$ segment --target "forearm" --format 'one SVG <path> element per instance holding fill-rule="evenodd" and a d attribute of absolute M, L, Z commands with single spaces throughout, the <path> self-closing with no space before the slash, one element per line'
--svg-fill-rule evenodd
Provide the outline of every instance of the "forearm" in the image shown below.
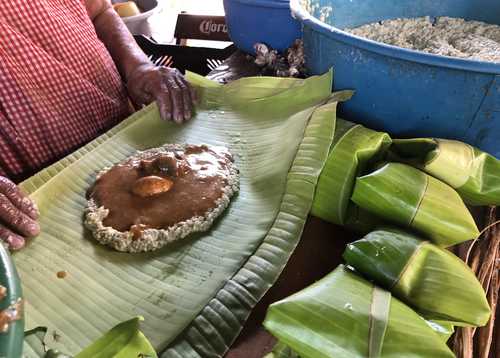
<path fill-rule="evenodd" d="M 150 65 L 150 61 L 136 43 L 133 37 L 122 20 L 112 7 L 109 0 L 86 0 L 87 10 L 94 24 L 97 35 L 107 48 L 113 59 L 124 81 L 128 81 L 131 75 L 139 66 L 146 65 Z"/>
<path fill-rule="evenodd" d="M 191 118 L 193 102 L 196 98 L 196 94 L 178 70 L 161 66 L 157 67 L 153 65 L 139 47 L 121 19 L 112 7 L 110 0 L 84 0 L 88 14 L 92 20 L 98 36 L 107 48 L 113 59 L 122 77 L 127 84 L 128 93 L 133 102 L 138 106 L 151 103 L 153 99 L 157 101 L 161 117 L 165 119 L 172 119 L 179 123 Z"/>

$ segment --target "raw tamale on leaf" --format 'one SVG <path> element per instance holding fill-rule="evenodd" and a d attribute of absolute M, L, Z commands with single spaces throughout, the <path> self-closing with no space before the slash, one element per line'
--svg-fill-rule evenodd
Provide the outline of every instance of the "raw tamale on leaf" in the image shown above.
<path fill-rule="evenodd" d="M 476 148 L 462 142 L 453 140 L 425 138 L 405 139 L 395 140 L 391 149 L 395 158 L 407 162 L 420 168 L 424 171 L 448 184 L 456 189 L 466 203 L 472 205 L 500 205 L 500 160 Z"/>
<path fill-rule="evenodd" d="M 366 277 L 371 279 L 377 284 L 389 290 L 397 297 L 411 306 L 428 319 L 443 320 L 462 326 L 482 326 L 486 324 L 490 316 L 490 310 L 484 290 L 474 274 L 464 262 L 447 250 L 441 248 L 427 241 L 420 240 L 417 236 L 396 228 L 385 228 L 370 233 L 362 239 L 348 245 L 343 255 L 346 262 Z"/>
<path fill-rule="evenodd" d="M 341 119 L 337 119 L 335 136 L 327 162 L 320 176 L 312 209 L 312 214 L 325 220 L 336 224 L 343 225 L 349 221 L 349 207 L 353 205 L 350 199 L 356 178 L 366 167 L 370 162 L 379 160 L 389 147 L 391 143 L 391 139 L 387 133 L 379 132 L 366 128 L 361 125 L 346 121 Z"/>
<path fill-rule="evenodd" d="M 445 247 L 473 239 L 478 238 L 479 232 L 473 218 L 458 193 L 448 185 L 416 168 L 400 163 L 389 163 L 371 173 L 357 178 L 352 198 L 357 205 L 390 222 L 403 226 L 412 228 L 422 233 L 437 245 Z"/>
<path fill-rule="evenodd" d="M 232 82 L 229 88 L 198 76 L 188 75 L 188 80 L 199 90 L 200 102 L 194 119 L 182 126 L 161 120 L 155 104 L 137 113 L 104 135 L 23 183 L 22 187 L 37 203 L 41 212 L 40 222 L 42 234 L 13 256 L 21 277 L 26 300 L 26 328 L 30 329 L 39 326 L 48 327 L 49 332 L 57 331 L 62 338 L 57 340 L 49 333 L 46 344 L 51 348 L 74 355 L 103 335 L 112 326 L 138 315 L 146 318 L 140 329 L 162 357 L 192 357 L 202 351 L 204 356 L 222 356 L 238 334 L 249 312 L 279 275 L 299 239 L 311 205 L 317 180 L 328 155 L 334 133 L 335 103 L 324 104 L 332 98 L 332 73 L 303 80 L 283 80 L 276 78 L 261 78 Z M 112 251 L 96 243 L 84 228 L 82 217 L 86 203 L 85 193 L 95 180 L 96 173 L 143 150 L 164 145 L 183 143 L 224 146 L 230 150 L 240 171 L 240 192 L 210 231 L 154 253 L 128 254 Z M 27 358 L 39 357 L 27 341 L 23 351 Z M 58 278 L 55 273 L 61 270 L 69 272 L 65 279 Z"/>
<path fill-rule="evenodd" d="M 341 265 L 334 271 L 309 287 L 281 301 L 272 304 L 268 310 L 264 325 L 273 335 L 303 358 L 329 358 L 333 357 L 352 358 L 382 358 L 387 357 L 424 358 L 431 357 L 436 358 L 455 357 L 445 343 L 419 315 L 388 292 L 381 289 Z"/>

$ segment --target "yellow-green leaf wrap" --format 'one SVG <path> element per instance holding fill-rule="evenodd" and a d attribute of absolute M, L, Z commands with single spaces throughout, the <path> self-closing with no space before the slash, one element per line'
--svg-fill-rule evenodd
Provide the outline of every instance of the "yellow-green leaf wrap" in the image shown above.
<path fill-rule="evenodd" d="M 380 158 L 391 144 L 391 139 L 387 133 L 378 132 L 338 118 L 334 142 L 328 160 L 320 177 L 312 209 L 312 214 L 325 220 L 340 225 L 346 224 L 350 217 L 348 208 L 353 204 L 350 200 L 356 177 L 366 168 L 367 164 Z M 353 225 L 356 229 L 357 224 Z"/>
<path fill-rule="evenodd" d="M 346 262 L 364 275 L 387 289 L 391 290 L 393 294 L 404 302 L 410 305 L 427 319 L 447 321 L 456 325 L 467 326 L 484 326 L 490 317 L 490 310 L 484 290 L 475 275 L 465 263 L 447 250 L 438 247 L 426 241 L 420 240 L 417 236 L 396 228 L 384 228 L 375 231 L 348 246 L 344 254 Z"/>
<path fill-rule="evenodd" d="M 415 139 L 401 139 L 395 140 L 392 149 L 398 159 L 417 166 L 428 173 L 455 188 L 465 202 L 471 205 L 500 205 L 500 161 L 491 155 L 467 144 L 454 140 L 423 138 Z"/>
<path fill-rule="evenodd" d="M 337 269 L 314 284 L 291 296 L 270 306 L 264 323 L 265 327 L 284 344 L 288 345 L 303 358 L 329 358 L 333 357 L 352 358 L 367 358 L 369 353 L 370 321 L 374 285 L 340 265 Z M 380 357 L 397 357 L 414 358 L 431 357 L 436 358 L 455 357 L 443 341 L 417 313 L 394 297 L 390 301 L 389 314 Z"/>
<path fill-rule="evenodd" d="M 401 163 L 389 163 L 369 174 L 357 178 L 352 200 L 359 206 L 384 219 L 389 222 L 412 228 L 420 232 L 439 246 L 449 246 L 476 238 L 479 234 L 477 227 L 469 211 L 456 191 L 448 185 L 417 169 Z"/>
<path fill-rule="evenodd" d="M 137 317 L 119 324 L 114 327 L 103 336 L 75 356 L 75 358 L 120 358 L 141 357 L 156 358 L 157 354 L 147 339 L 142 333 L 139 325 L 143 318 Z"/>

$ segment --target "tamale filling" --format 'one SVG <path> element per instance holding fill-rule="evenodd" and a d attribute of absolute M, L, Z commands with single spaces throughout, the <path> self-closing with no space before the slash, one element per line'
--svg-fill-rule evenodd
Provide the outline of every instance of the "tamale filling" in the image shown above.
<path fill-rule="evenodd" d="M 229 168 L 233 160 L 232 156 L 225 148 L 190 145 L 181 150 L 156 154 L 150 157 L 139 159 L 131 159 L 114 166 L 100 176 L 94 185 L 89 191 L 89 197 L 95 200 L 97 204 L 109 210 L 108 216 L 104 219 L 103 224 L 122 232 L 131 231 L 135 239 L 139 239 L 145 229 L 165 229 L 193 217 L 202 216 L 210 210 L 217 206 L 217 201 L 223 194 L 224 187 L 228 185 Z"/>

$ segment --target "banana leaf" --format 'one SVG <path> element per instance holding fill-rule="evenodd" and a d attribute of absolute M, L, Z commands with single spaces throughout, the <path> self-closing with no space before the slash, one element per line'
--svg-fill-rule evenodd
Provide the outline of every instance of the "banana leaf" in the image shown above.
<path fill-rule="evenodd" d="M 297 354 L 289 347 L 282 343 L 282 342 L 278 341 L 273 348 L 272 352 L 269 353 L 262 358 L 300 358 L 298 354 Z"/>
<path fill-rule="evenodd" d="M 500 205 L 500 160 L 472 146 L 458 141 L 452 140 L 425 138 L 405 139 L 395 140 L 391 149 L 397 159 L 407 162 L 417 167 L 454 188 L 461 196 L 466 203 L 472 205 Z"/>
<path fill-rule="evenodd" d="M 454 326 L 451 322 L 434 320 L 426 320 L 426 322 L 443 341 L 443 342 L 447 342 L 455 331 L 455 327 Z"/>
<path fill-rule="evenodd" d="M 157 354 L 149 342 L 139 328 L 140 322 L 144 320 L 142 317 L 137 317 L 119 324 L 114 327 L 103 336 L 75 356 L 75 358 L 127 358 L 131 357 L 152 358 L 157 358 Z"/>
<path fill-rule="evenodd" d="M 331 273 L 309 287 L 281 301 L 272 304 L 269 308 L 263 325 L 283 343 L 287 345 L 303 358 L 324 358 L 337 357 L 348 358 L 385 357 L 426 358 L 455 357 L 443 341 L 419 315 L 388 292 L 382 290 L 341 265 Z"/>
<path fill-rule="evenodd" d="M 440 248 L 430 242 L 420 240 L 417 236 L 400 229 L 392 228 L 382 228 L 369 234 L 362 239 L 348 245 L 343 256 L 348 265 L 353 266 L 356 270 L 382 287 L 389 290 L 402 301 L 410 305 L 427 319 L 442 320 L 461 326 L 484 326 L 490 318 L 490 309 L 484 290 L 473 272 L 464 262 L 447 250 Z"/>
<path fill-rule="evenodd" d="M 26 327 L 47 326 L 50 332 L 57 331 L 60 338 L 56 341 L 50 334 L 47 341 L 48 346 L 74 355 L 102 335 L 112 326 L 139 314 L 145 318 L 142 331 L 157 351 L 167 350 L 162 356 L 188 357 L 207 352 L 213 356 L 221 356 L 236 337 L 251 309 L 277 278 L 298 241 L 311 205 L 317 179 L 326 160 L 333 137 L 336 102 L 324 103 L 331 97 L 332 73 L 303 80 L 284 81 L 271 78 L 254 79 L 250 89 L 247 81 L 237 81 L 226 87 L 191 74 L 188 79 L 200 89 L 201 104 L 194 119 L 182 127 L 161 120 L 156 105 L 149 106 L 103 136 L 26 181 L 22 186 L 38 204 L 41 214 L 42 234 L 14 256 L 28 303 L 26 309 Z M 98 171 L 123 159 L 139 150 L 180 142 L 227 146 L 235 156 L 236 164 L 240 170 L 240 193 L 210 232 L 193 236 L 157 252 L 138 254 L 127 254 L 113 251 L 96 243 L 84 229 L 82 217 L 86 203 L 85 192 L 94 180 Z M 26 357 L 37 357 L 32 348 L 25 344 Z M 62 269 L 68 272 L 66 279 L 58 279 L 56 273 Z"/>
<path fill-rule="evenodd" d="M 378 161 L 385 153 L 391 143 L 391 139 L 387 133 L 379 132 L 366 128 L 361 125 L 346 121 L 341 119 L 337 119 L 336 131 L 332 148 L 325 167 L 320 176 L 311 213 L 319 218 L 340 225 L 344 225 L 349 222 L 354 230 L 364 230 L 356 228 L 365 221 L 357 222 L 357 216 L 352 217 L 356 209 L 352 208 L 353 204 L 350 200 L 356 179 L 370 163 Z"/>
<path fill-rule="evenodd" d="M 385 221 L 382 218 L 378 217 L 374 214 L 364 209 L 359 207 L 352 202 L 348 206 L 347 214 L 347 218 L 344 226 L 349 229 L 360 235 L 365 235 L 374 230 L 378 226 Z"/>
<path fill-rule="evenodd" d="M 454 332 L 454 327 L 451 323 L 447 322 L 437 321 L 426 321 L 427 325 L 441 338 L 443 342 L 447 342 L 451 336 Z M 289 347 L 282 342 L 278 341 L 273 348 L 271 352 L 262 358 L 300 358 L 300 356 Z"/>
<path fill-rule="evenodd" d="M 352 199 L 358 206 L 392 223 L 415 229 L 438 245 L 446 247 L 469 240 L 478 238 L 479 232 L 472 216 L 460 197 L 453 188 L 429 175 L 413 167 L 399 163 L 388 163 L 372 173 L 357 178 Z"/>

